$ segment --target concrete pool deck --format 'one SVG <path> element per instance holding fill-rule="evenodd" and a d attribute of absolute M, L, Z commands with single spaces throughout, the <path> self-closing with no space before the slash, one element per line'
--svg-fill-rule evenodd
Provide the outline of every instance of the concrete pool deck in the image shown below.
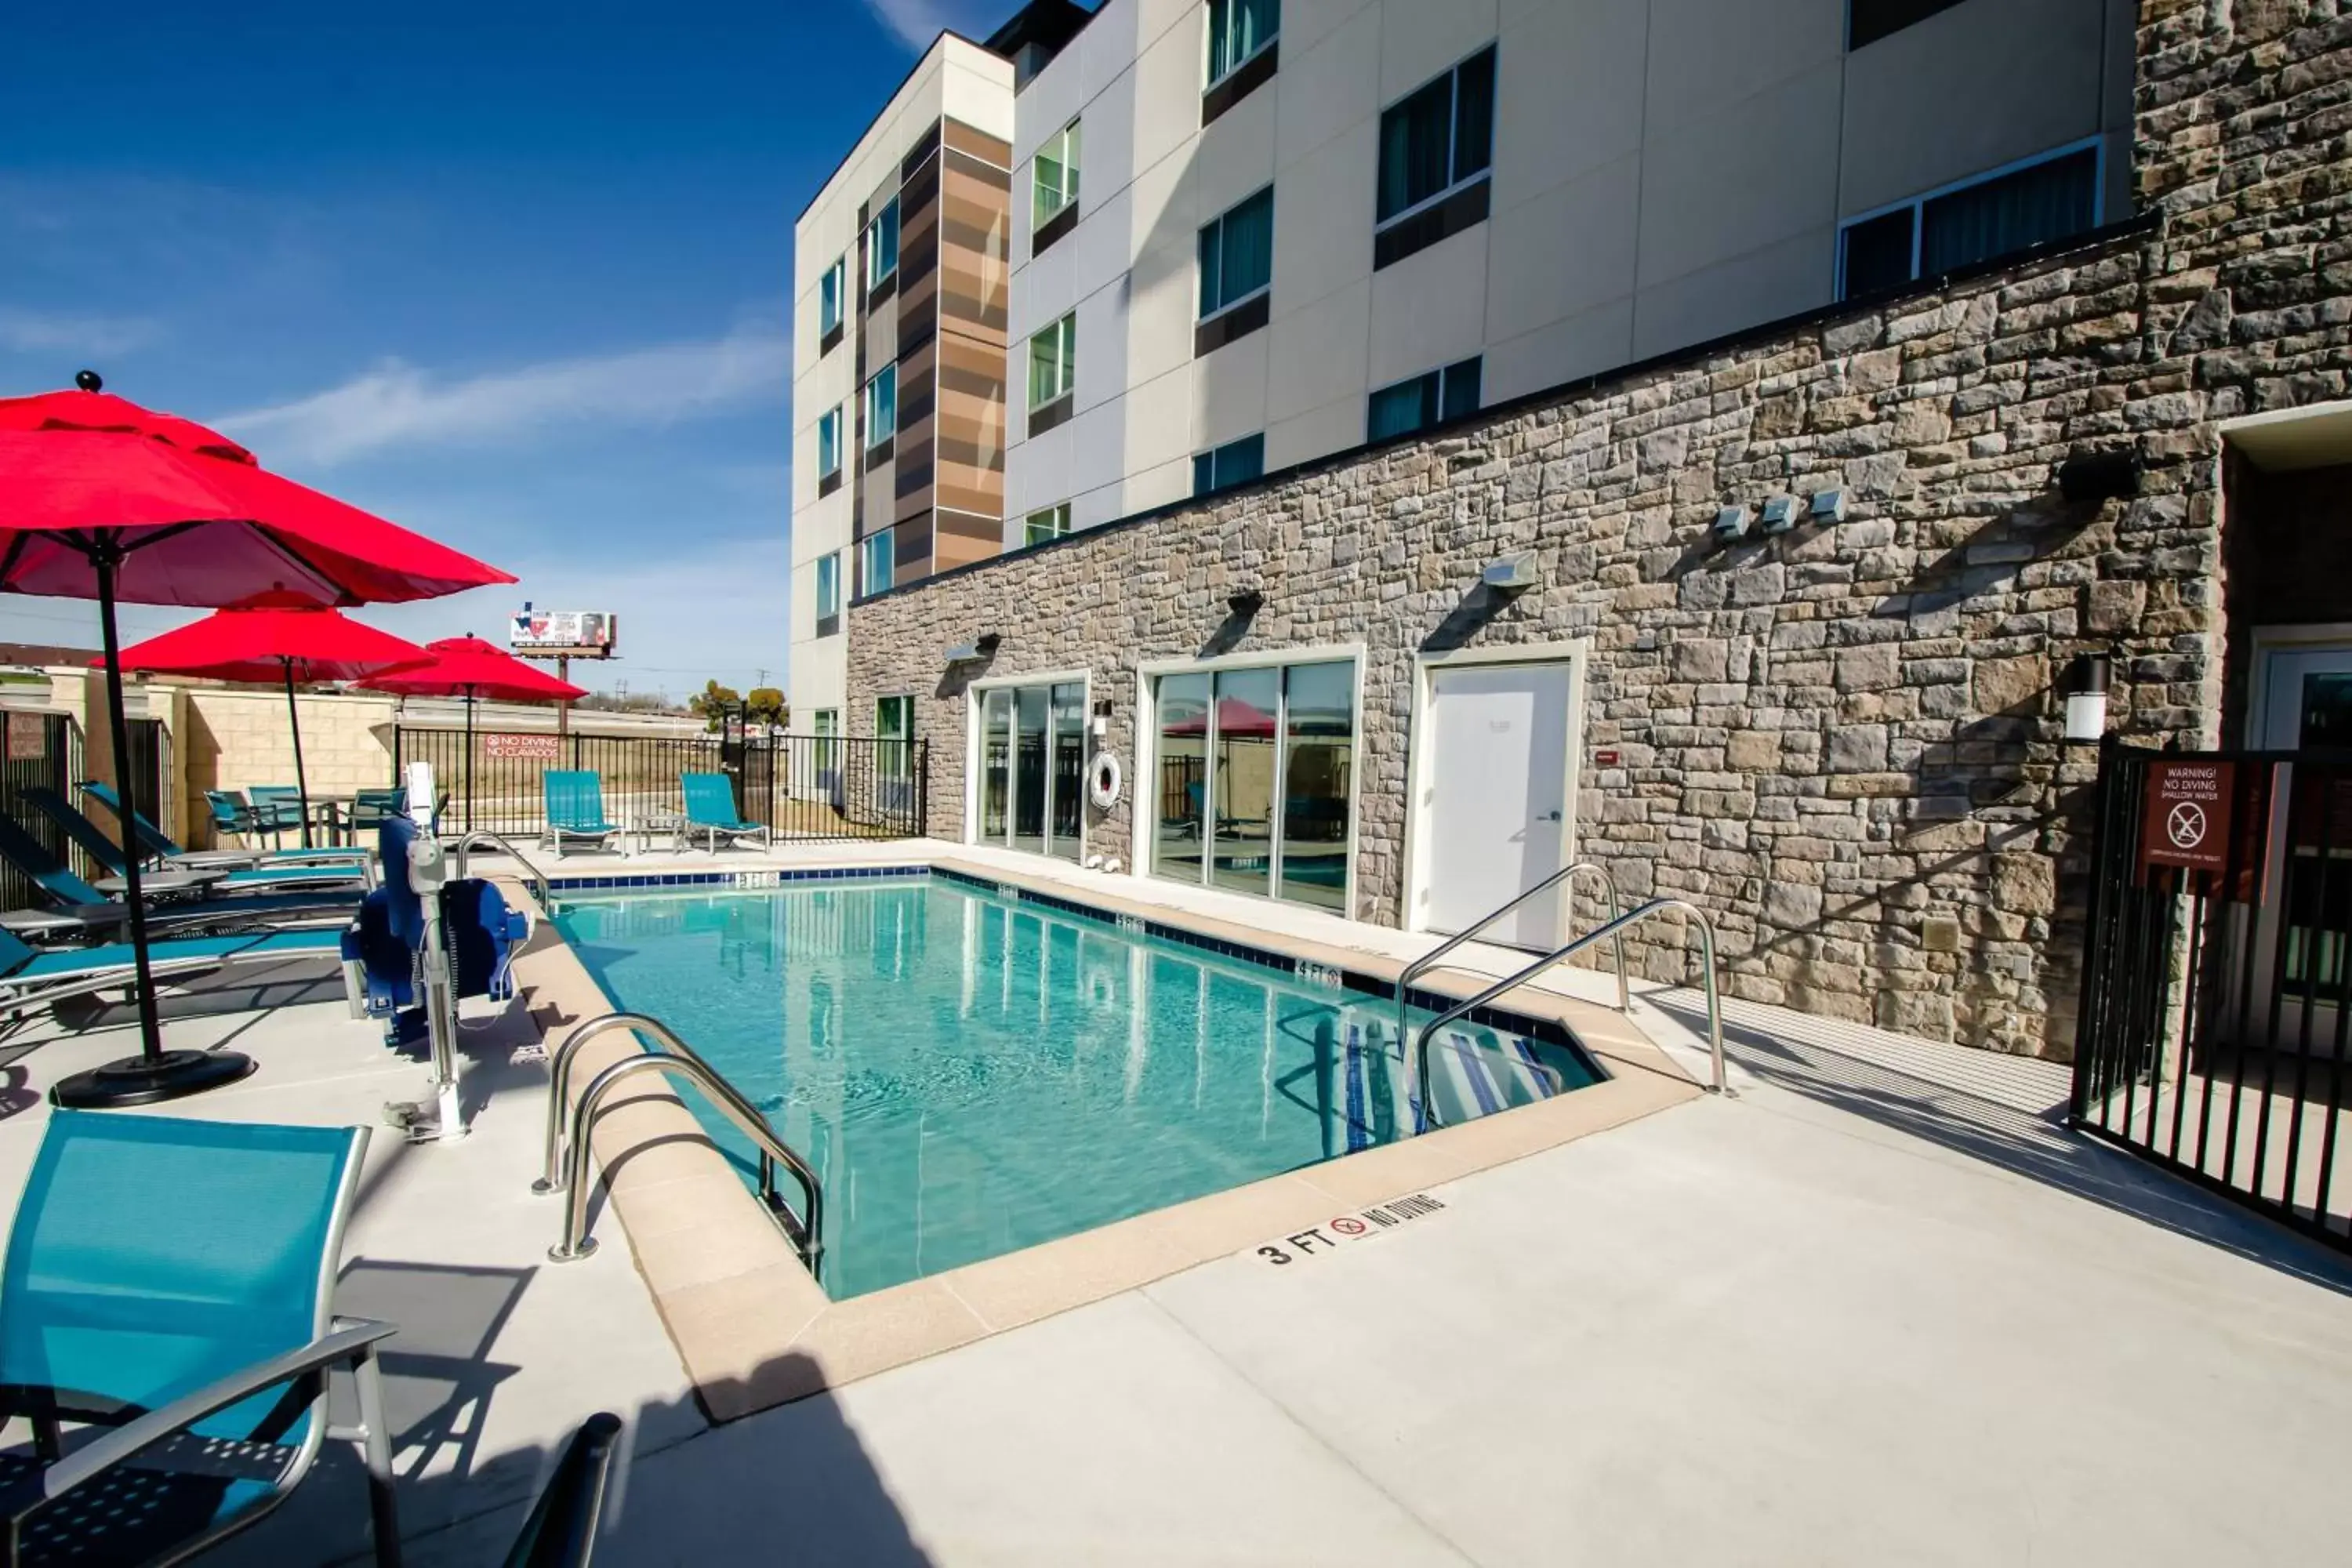
<path fill-rule="evenodd" d="M 1252 1245 L 1051 1317 L 718 1427 L 706 1421 L 645 1284 L 629 1226 L 604 1220 L 595 1259 L 548 1266 L 556 1211 L 527 1191 L 538 1160 L 545 1068 L 510 1055 L 539 1030 L 516 1016 L 468 1029 L 472 1139 L 413 1151 L 377 1138 L 339 1308 L 402 1322 L 388 1364 L 412 1562 L 495 1562 L 570 1426 L 600 1407 L 632 1422 L 602 1563 L 688 1563 L 755 1554 L 864 1563 L 1977 1562 L 2041 1556 L 2097 1563 L 2328 1560 L 2340 1533 L 2329 1501 L 2352 1447 L 2352 1267 L 2053 1124 L 2064 1073 L 1737 1003 L 1728 1009 L 1738 1099 L 1690 1102 L 1426 1189 L 1440 1205 L 1357 1242 L 1303 1247 L 1271 1231 Z M 235 1041 L 264 1063 L 256 1079 L 175 1113 L 362 1122 L 422 1078 L 340 1006 L 332 976 L 288 982 L 223 995 L 236 1010 L 173 1020 L 173 1043 Z M 327 1563 L 362 1550 L 364 1511 L 354 1465 L 334 1454 L 292 1505 L 216 1560 Z M 13 1204 L 56 1077 L 127 1047 L 119 1024 L 77 1035 L 45 1021 L 16 1037 L 0 1169 Z M 1690 993 L 1647 989 L 1637 1011 L 1661 1034 L 1692 1018 Z"/>

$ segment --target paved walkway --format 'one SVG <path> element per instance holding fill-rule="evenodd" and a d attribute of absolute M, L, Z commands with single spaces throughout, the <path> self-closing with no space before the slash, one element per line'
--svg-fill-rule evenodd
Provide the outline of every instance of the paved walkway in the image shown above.
<path fill-rule="evenodd" d="M 1243 1252 L 1116 1298 L 720 1428 L 703 1422 L 614 1226 L 597 1258 L 564 1268 L 543 1262 L 552 1213 L 529 1194 L 544 1069 L 510 1058 L 523 1021 L 478 1021 L 468 1036 L 477 1135 L 454 1148 L 404 1150 L 378 1139 L 341 1308 L 403 1322 L 391 1365 L 412 1563 L 497 1562 L 562 1436 L 592 1409 L 614 1408 L 633 1424 L 601 1564 L 772 1561 L 866 1564 L 2177 1563 L 2326 1562 L 2341 1553 L 2335 1493 L 2352 1458 L 2352 1267 L 2058 1127 L 2063 1073 L 1736 1003 L 1728 1010 L 1735 1099 L 1696 1102 L 1433 1191 L 1443 1207 L 1360 1242 Z M 178 1019 L 175 1043 L 234 1039 L 265 1062 L 249 1084 L 181 1108 L 189 1113 L 362 1121 L 420 1078 L 362 1024 L 293 983 L 221 999 L 273 1008 Z M 360 1542 L 356 1468 L 338 1456 L 291 1506 L 219 1559 L 282 1564 L 344 1560 Z M 53 1078 L 127 1046 L 120 1026 L 73 1038 L 47 1025 L 25 1035 L 0 1124 L 0 1188 L 17 1190 Z M 1654 989 L 1636 1013 L 1688 1053 L 1696 996 Z M 1370 952 L 1417 940 L 1339 927 Z"/>

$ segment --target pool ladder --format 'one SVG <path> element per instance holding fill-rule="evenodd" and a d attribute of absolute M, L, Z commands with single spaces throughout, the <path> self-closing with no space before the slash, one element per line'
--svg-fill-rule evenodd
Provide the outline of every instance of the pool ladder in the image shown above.
<path fill-rule="evenodd" d="M 467 878 L 468 851 L 478 844 L 499 847 L 528 874 L 528 884 L 543 913 L 552 915 L 551 886 L 544 873 L 504 836 L 490 829 L 468 829 L 447 846 L 457 860 L 457 878 Z"/>
<path fill-rule="evenodd" d="M 824 1217 L 822 1185 L 816 1174 L 732 1084 L 658 1019 L 625 1011 L 593 1019 L 574 1029 L 558 1047 L 552 1058 L 542 1175 L 532 1184 L 534 1193 L 567 1195 L 562 1239 L 548 1253 L 551 1262 L 571 1262 L 593 1254 L 597 1244 L 588 1233 L 589 1131 L 602 1104 L 620 1083 L 648 1070 L 672 1074 L 690 1080 L 760 1150 L 758 1196 L 813 1277 L 822 1279 Z M 659 1048 L 645 1048 L 604 1068 L 591 1079 L 574 1106 L 568 1098 L 572 1066 L 583 1046 L 602 1034 L 625 1027 L 658 1043 Z M 802 1205 L 796 1212 L 776 1184 L 779 1165 L 791 1173 L 801 1190 Z"/>
<path fill-rule="evenodd" d="M 1711 1072 L 1710 1093 L 1727 1092 L 1727 1073 L 1718 986 L 1716 932 L 1710 917 L 1695 903 L 1677 898 L 1654 899 L 1623 913 L 1614 880 L 1606 868 L 1593 862 L 1577 862 L 1549 877 L 1407 966 L 1397 980 L 1396 999 L 1400 1040 L 1404 1034 L 1407 994 L 1411 981 L 1505 915 L 1582 870 L 1597 873 L 1607 886 L 1611 917 L 1603 925 L 1562 945 L 1430 1021 L 1414 1037 L 1416 1085 L 1424 1115 L 1432 1103 L 1428 1047 L 1439 1030 L 1535 979 L 1556 964 L 1605 940 L 1612 943 L 1620 1011 L 1630 1013 L 1630 996 L 1624 954 L 1623 932 L 1669 910 L 1684 912 L 1696 922 L 1700 937 L 1704 994 L 1706 1005 Z"/>

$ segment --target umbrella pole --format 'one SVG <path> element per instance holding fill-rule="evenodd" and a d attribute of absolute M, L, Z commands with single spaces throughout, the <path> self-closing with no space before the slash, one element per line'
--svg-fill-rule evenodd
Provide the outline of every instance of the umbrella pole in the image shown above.
<path fill-rule="evenodd" d="M 475 740 L 474 689 L 468 686 L 466 696 L 466 761 L 465 776 L 466 796 L 466 829 L 469 834 L 474 828 L 474 760 Z"/>
<path fill-rule="evenodd" d="M 82 1110 L 142 1105 L 189 1095 L 240 1079 L 254 1070 L 252 1058 L 228 1051 L 163 1050 L 149 955 L 141 865 L 132 815 L 136 806 L 122 689 L 115 599 L 116 577 L 124 552 L 119 539 L 108 533 L 85 548 L 95 571 L 100 616 L 110 724 L 119 808 L 117 831 L 123 848 L 128 931 L 133 952 L 141 1054 L 59 1079 L 50 1094 L 55 1104 Z"/>
<path fill-rule="evenodd" d="M 307 793 L 307 780 L 301 745 L 292 658 L 283 658 L 283 664 L 302 827 L 302 846 L 306 850 L 312 847 L 310 806 Z"/>

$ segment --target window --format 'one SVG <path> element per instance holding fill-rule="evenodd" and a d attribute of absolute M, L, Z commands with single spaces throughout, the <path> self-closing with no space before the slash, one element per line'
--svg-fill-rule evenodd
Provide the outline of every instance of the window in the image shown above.
<path fill-rule="evenodd" d="M 1279 32 L 1279 0 L 1210 0 L 1208 10 L 1208 53 L 1206 80 L 1212 87 L 1273 43 Z"/>
<path fill-rule="evenodd" d="M 869 450 L 890 440 L 895 434 L 897 413 L 895 363 L 886 366 L 867 383 L 865 391 L 865 442 Z"/>
<path fill-rule="evenodd" d="M 2100 150 L 2095 142 L 2078 145 L 1852 222 L 1842 230 L 1839 268 L 1841 299 L 1855 298 L 1948 273 L 2095 226 L 2099 216 Z"/>
<path fill-rule="evenodd" d="M 1258 479 L 1263 476 L 1265 438 L 1261 433 L 1232 442 L 1211 451 L 1197 454 L 1193 459 L 1193 496 L 1199 496 Z"/>
<path fill-rule="evenodd" d="M 1270 186 L 1242 202 L 1199 231 L 1200 317 L 1205 320 L 1265 293 L 1270 289 L 1274 195 Z"/>
<path fill-rule="evenodd" d="M 840 777 L 840 716 L 838 709 L 814 710 L 812 720 L 816 798 L 827 798 L 836 795 Z"/>
<path fill-rule="evenodd" d="M 1076 861 L 1080 858 L 1084 827 L 1087 689 L 1081 682 L 991 689 L 982 699 L 982 742 L 981 811 L 975 841 Z"/>
<path fill-rule="evenodd" d="M 840 608 L 839 558 L 837 554 L 828 554 L 819 558 L 815 563 L 815 609 L 818 637 L 830 636 L 838 630 L 838 618 Z"/>
<path fill-rule="evenodd" d="M 1033 410 L 1071 394 L 1074 388 L 1076 342 L 1076 315 L 1074 311 L 1034 336 L 1030 342 L 1029 405 Z"/>
<path fill-rule="evenodd" d="M 1077 201 L 1079 184 L 1080 127 L 1075 121 L 1047 140 L 1035 155 L 1034 179 L 1034 227 L 1043 229 L 1052 218 Z"/>
<path fill-rule="evenodd" d="M 843 410 L 838 405 L 820 416 L 817 435 L 819 476 L 821 479 L 837 475 L 842 466 L 841 427 Z"/>
<path fill-rule="evenodd" d="M 1030 513 L 1025 521 L 1025 545 L 1035 545 L 1069 533 L 1071 527 L 1071 508 L 1066 502 L 1058 506 Z"/>
<path fill-rule="evenodd" d="M 898 198 L 894 196 L 871 221 L 866 231 L 866 285 L 870 290 L 895 275 L 898 261 L 899 208 Z"/>
<path fill-rule="evenodd" d="M 910 756 L 913 735 L 913 697 L 902 695 L 878 698 L 876 704 L 877 773 L 882 779 L 906 779 L 910 772 Z"/>
<path fill-rule="evenodd" d="M 1385 110 L 1381 121 L 1377 222 L 1383 226 L 1408 216 L 1487 174 L 1492 162 L 1496 52 L 1490 47 Z"/>
<path fill-rule="evenodd" d="M 1154 683 L 1156 754 L 1149 782 L 1139 781 L 1156 819 L 1149 869 L 1162 878 L 1346 910 L 1356 721 L 1354 664 L 1340 660 L 1284 667 L 1243 667 L 1164 676 Z"/>
<path fill-rule="evenodd" d="M 1424 429 L 1474 413 L 1481 404 L 1482 360 L 1475 357 L 1372 393 L 1368 417 L 1368 439 L 1375 442 Z"/>
<path fill-rule="evenodd" d="M 845 313 L 845 258 L 837 258 L 823 275 L 820 287 L 820 328 L 822 336 L 829 340 L 842 326 Z"/>
<path fill-rule="evenodd" d="M 886 591 L 892 586 L 894 562 L 893 529 L 885 529 L 865 537 L 860 542 L 862 595 L 868 596 Z"/>
<path fill-rule="evenodd" d="M 1960 3 L 1960 0 L 1849 0 L 1847 50 L 1856 50 Z"/>

